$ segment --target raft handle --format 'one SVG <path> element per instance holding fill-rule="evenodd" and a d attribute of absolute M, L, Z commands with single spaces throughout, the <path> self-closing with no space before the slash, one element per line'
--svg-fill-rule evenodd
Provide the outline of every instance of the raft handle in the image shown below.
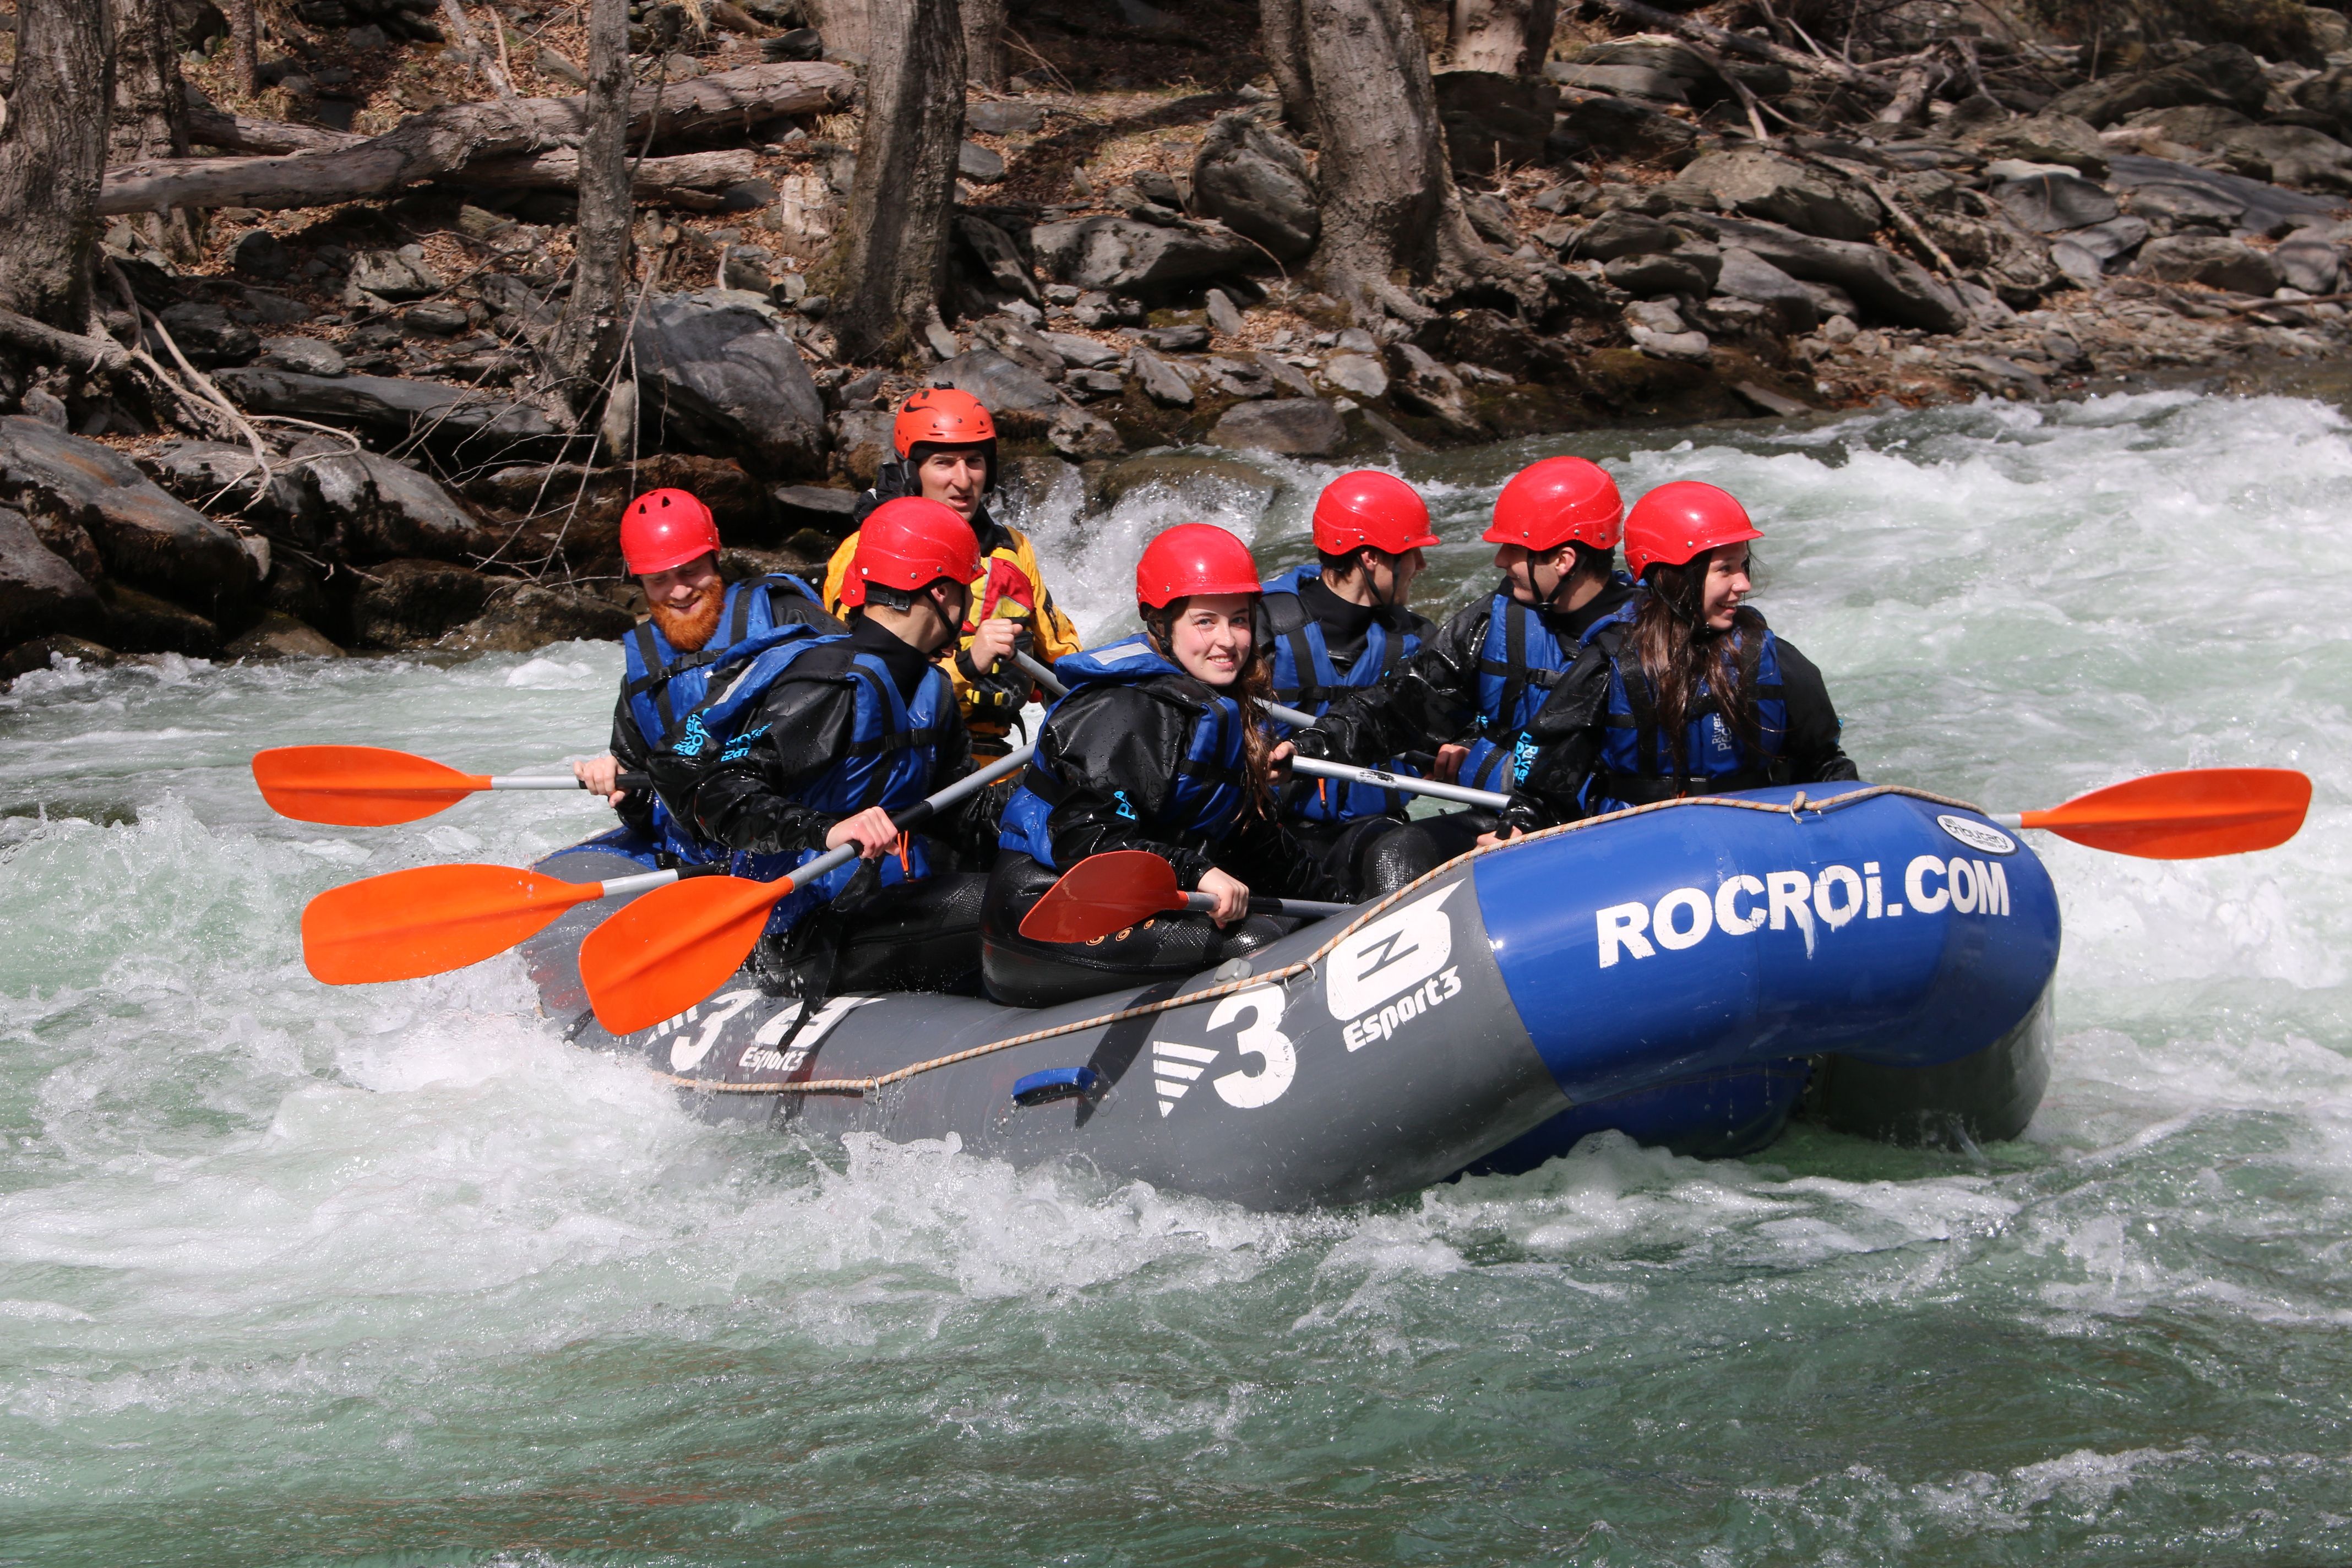
<path fill-rule="evenodd" d="M 1015 1081 L 1011 1097 L 1017 1106 L 1029 1108 L 1090 1094 L 1099 1080 L 1098 1076 L 1092 1068 L 1081 1066 L 1046 1069 L 1027 1075 Z"/>

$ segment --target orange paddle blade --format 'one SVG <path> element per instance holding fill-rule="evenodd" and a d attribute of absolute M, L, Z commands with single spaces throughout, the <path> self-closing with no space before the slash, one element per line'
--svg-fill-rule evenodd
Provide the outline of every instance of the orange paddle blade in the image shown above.
<path fill-rule="evenodd" d="M 491 865 L 465 864 L 425 867 L 378 876 L 331 889 L 311 900 L 301 921 L 305 963 L 315 978 L 331 985 L 410 979 L 460 968 L 496 955 L 539 932 L 571 907 L 602 895 L 602 883 L 572 883 L 522 869 Z"/>
<path fill-rule="evenodd" d="M 2088 847 L 2150 858 L 2196 858 L 2266 849 L 2292 839 L 2305 821 L 2313 791 L 2311 780 L 2299 771 L 2260 767 L 2168 771 L 2085 794 L 2050 810 L 2022 813 L 2021 826 L 2047 830 Z"/>
<path fill-rule="evenodd" d="M 1159 913 L 1184 910 L 1187 901 L 1170 863 L 1149 851 L 1110 851 L 1089 857 L 1063 875 L 1033 907 L 1019 925 L 1020 935 L 1034 941 L 1051 942 L 1084 942 L 1102 937 Z"/>
<path fill-rule="evenodd" d="M 267 803 L 282 816 L 312 823 L 360 826 L 389 826 L 416 820 L 441 811 L 471 793 L 490 787 L 489 775 L 467 774 L 428 759 L 389 749 L 339 744 L 272 748 L 255 754 L 251 770 Z"/>
<path fill-rule="evenodd" d="M 649 1027 L 685 1010 L 719 989 L 748 958 L 766 925 L 771 910 L 794 889 L 790 878 L 770 882 L 714 876 L 677 881 L 636 900 L 597 926 L 582 944 L 579 967 L 599 1022 L 612 1034 L 622 1035 Z"/>

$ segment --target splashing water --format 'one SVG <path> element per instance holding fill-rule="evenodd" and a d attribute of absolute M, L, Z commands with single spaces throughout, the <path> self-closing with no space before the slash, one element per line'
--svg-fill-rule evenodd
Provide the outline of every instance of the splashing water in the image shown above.
<path fill-rule="evenodd" d="M 2352 1552 L 2352 1033 L 2345 790 L 2352 648 L 2333 609 L 2352 576 L 2336 535 L 2352 487 L 2352 428 L 2319 403 L 2146 395 L 2042 410 L 1990 406 L 1659 438 L 1579 440 L 1633 492 L 1667 478 L 1709 479 L 1745 497 L 1767 534 L 1760 607 L 1828 672 L 1864 772 L 2019 809 L 2146 770 L 2219 763 L 2297 765 L 2319 781 L 2312 824 L 2286 851 L 2168 866 L 2044 843 L 2067 912 L 2056 1076 L 2027 1138 L 1962 1159 L 1798 1131 L 1761 1159 L 1706 1164 L 1602 1138 L 1528 1176 L 1465 1182 L 1370 1210 L 1261 1216 L 1056 1166 L 1018 1171 L 940 1145 L 802 1145 L 761 1130 L 701 1124 L 633 1068 L 562 1046 L 512 959 L 410 985 L 329 992 L 300 969 L 297 911 L 330 884 L 426 860 L 523 862 L 599 826 L 594 803 L 558 796 L 480 797 L 409 829 L 321 829 L 270 817 L 243 771 L 254 749 L 297 741 L 398 745 L 483 771 L 527 771 L 599 749 L 618 650 L 578 645 L 452 666 L 406 659 L 224 668 L 183 660 L 27 677 L 0 710 L 0 1564 L 517 1562 L 535 1563 L 1514 1562 L 1547 1556 L 1610 1563 L 2322 1562 Z M 1285 487 L 1267 513 L 1150 490 L 1084 519 L 1072 486 L 1032 516 L 1060 595 L 1091 634 L 1119 631 L 1132 554 L 1151 529 L 1202 513 L 1254 538 L 1269 570 L 1302 554 L 1317 465 L 1268 463 Z M 1503 476 L 1560 444 L 1526 443 L 1415 463 L 1442 531 L 1424 607 L 1466 603 L 1491 580 L 1475 534 Z"/>

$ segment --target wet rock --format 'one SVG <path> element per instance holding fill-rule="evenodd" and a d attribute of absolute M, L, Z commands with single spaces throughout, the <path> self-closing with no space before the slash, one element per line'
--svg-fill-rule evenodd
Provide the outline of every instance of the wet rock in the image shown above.
<path fill-rule="evenodd" d="M 1561 340 L 1542 335 L 1494 310 L 1479 308 L 1453 312 L 1423 323 L 1413 331 L 1411 341 L 1440 360 L 1484 367 L 1516 382 L 1549 384 L 1571 384 L 1575 379 L 1575 354 Z"/>
<path fill-rule="evenodd" d="M 941 383 L 962 390 L 1000 414 L 1007 410 L 1042 411 L 1057 407 L 1059 401 L 1050 383 L 999 351 L 976 349 L 946 361 L 925 373 L 926 383 Z"/>
<path fill-rule="evenodd" d="M 2273 124 L 2231 130 L 2215 140 L 2214 146 L 2234 171 L 2249 177 L 2295 188 L 2316 187 L 2341 191 L 2352 189 L 2352 147 L 2309 127 Z"/>
<path fill-rule="evenodd" d="M 356 647 L 376 649 L 391 649 L 432 642 L 474 619 L 486 607 L 495 584 L 478 573 L 436 561 L 394 560 L 372 568 L 367 581 L 353 596 L 351 614 Z"/>
<path fill-rule="evenodd" d="M 2051 111 L 2072 115 L 2102 129 L 2139 110 L 2209 102 L 2226 104 L 2251 115 L 2261 113 L 2270 87 L 2261 59 L 2241 45 L 2224 43 L 2210 46 L 2186 60 L 2159 69 L 2105 78 L 2065 90 L 2046 107 Z"/>
<path fill-rule="evenodd" d="M 1390 378 L 1381 362 L 1371 354 L 1337 353 L 1326 359 L 1318 373 L 1327 385 L 1366 400 L 1375 400 L 1387 395 Z"/>
<path fill-rule="evenodd" d="M 1209 386 L 1213 392 L 1244 400 L 1271 395 L 1275 389 L 1275 381 L 1254 361 L 1213 354 L 1205 360 L 1203 367 Z"/>
<path fill-rule="evenodd" d="M 1680 169 L 1697 156 L 1699 134 L 1691 123 L 1622 98 L 1592 96 L 1564 104 L 1546 152 L 1578 157 L 1593 156 L 1659 168 Z"/>
<path fill-rule="evenodd" d="M 230 510 L 253 525 L 289 534 L 306 542 L 316 542 L 319 506 L 304 462 L 282 459 L 272 461 L 264 478 L 264 467 L 248 447 L 198 441 L 170 443 L 140 462 L 142 468 L 172 495 L 200 508 Z"/>
<path fill-rule="evenodd" d="M 1243 336 L 1245 327 L 1241 310 L 1223 289 L 1207 290 L 1204 302 L 1209 324 L 1216 333 L 1229 339 L 1238 339 Z"/>
<path fill-rule="evenodd" d="M 353 255 L 348 279 L 350 288 L 383 300 L 398 301 L 419 299 L 440 290 L 446 285 L 428 266 L 420 247 L 409 246 L 396 251 L 383 250 L 364 251 Z"/>
<path fill-rule="evenodd" d="M 638 372 L 640 424 L 656 441 L 679 441 L 718 456 L 748 457 L 775 475 L 816 477 L 824 472 L 824 429 L 823 404 L 781 313 L 763 300 L 734 291 L 712 289 L 646 299 L 632 338 Z"/>
<path fill-rule="evenodd" d="M 1685 221 L 1711 234 L 1722 247 L 1741 247 L 1793 277 L 1841 289 L 1876 318 L 1894 324 L 1939 332 L 1958 331 L 1969 322 L 1968 312 L 1954 292 L 1916 263 L 1869 246 L 1798 234 L 1774 225 L 1693 214 Z"/>
<path fill-rule="evenodd" d="M 2089 289 L 2096 287 L 2103 278 L 2105 268 L 2103 259 L 2068 238 L 2062 237 L 2051 245 L 2050 255 L 2053 266 L 2079 287 Z"/>
<path fill-rule="evenodd" d="M 1029 259 L 1014 238 L 1001 226 L 961 210 L 956 215 L 955 234 L 967 266 L 975 270 L 984 280 L 987 290 L 999 300 L 1018 300 L 1033 306 L 1040 302 Z"/>
<path fill-rule="evenodd" d="M 215 379 L 240 406 L 249 410 L 289 415 L 320 423 L 362 430 L 385 446 L 415 436 L 476 459 L 562 446 L 562 432 L 535 406 L 445 383 L 373 376 L 320 377 L 254 365 L 223 371 Z"/>
<path fill-rule="evenodd" d="M 2234 226 L 2244 212 L 2243 205 L 2202 187 L 2182 184 L 2158 184 L 2141 186 L 2131 193 L 2132 212 L 2149 220 L 2165 220 L 2177 226 L 2202 226 L 2218 229 Z"/>
<path fill-rule="evenodd" d="M 2108 148 L 2089 123 L 2071 114 L 2047 111 L 2035 115 L 1992 122 L 1969 133 L 1967 140 L 1991 158 L 2067 165 L 2092 178 L 2103 177 L 2108 171 Z"/>
<path fill-rule="evenodd" d="M 1991 354 L 1955 355 L 1948 363 L 1956 378 L 1981 387 L 1995 395 L 2027 401 L 2047 401 L 2050 393 L 2043 378 L 2012 360 Z"/>
<path fill-rule="evenodd" d="M 1190 383 L 1169 363 L 1144 347 L 1138 347 L 1130 356 L 1132 373 L 1146 395 L 1160 405 L 1190 407 L 1195 400 Z"/>
<path fill-rule="evenodd" d="M 323 521 L 331 531 L 336 550 L 346 560 L 362 563 L 404 557 L 458 560 L 488 553 L 496 543 L 483 524 L 430 478 L 404 464 L 373 452 L 361 451 L 313 459 L 308 466 Z"/>
<path fill-rule="evenodd" d="M 969 129 L 992 135 L 1034 132 L 1042 129 L 1045 119 L 1045 109 L 1035 105 L 1012 100 L 984 100 L 971 103 L 966 107 L 965 122 Z"/>
<path fill-rule="evenodd" d="M 2117 201 L 2102 187 L 2074 174 L 2042 174 L 2007 181 L 1995 187 L 1994 199 L 2011 221 L 2020 227 L 2036 234 L 2053 234 L 2101 223 L 2118 216 Z"/>
<path fill-rule="evenodd" d="M 1066 368 L 1060 355 L 1043 337 L 1010 314 L 999 314 L 973 322 L 973 333 L 985 344 L 1032 377 L 1052 384 L 1063 379 Z"/>
<path fill-rule="evenodd" d="M 1316 395 L 1316 391 L 1300 369 L 1276 354 L 1260 350 L 1253 357 L 1276 386 L 1290 395 L 1304 397 Z"/>
<path fill-rule="evenodd" d="M 1540 78 L 1507 76 L 1489 71 L 1437 71 L 1431 79 L 1450 157 L 1456 173 L 1491 177 L 1499 164 L 1524 165 L 1544 162 L 1546 142 L 1553 127 L 1559 97 L 1559 88 Z"/>
<path fill-rule="evenodd" d="M 1208 328 L 1198 324 L 1185 323 L 1170 327 L 1146 331 L 1142 339 L 1153 348 L 1164 353 L 1190 353 L 1206 349 L 1211 342 Z"/>
<path fill-rule="evenodd" d="M 1101 216 L 1038 226 L 1032 234 L 1039 265 L 1048 277 L 1087 289 L 1158 297 L 1189 283 L 1208 281 L 1239 273 L 1262 255 L 1257 247 L 1237 233 L 1217 226 L 1189 223 L 1166 227 L 1121 217 Z"/>
<path fill-rule="evenodd" d="M 130 460 L 104 446 L 64 434 L 36 419 L 21 416 L 0 417 L 0 504 L 22 513 L 47 542 L 52 531 L 77 531 L 85 536 L 107 574 L 162 592 L 215 615 L 234 615 L 247 603 L 256 584 L 251 560 L 233 534 L 182 503 L 139 472 Z"/>
<path fill-rule="evenodd" d="M 2125 215 L 2071 232 L 2063 237 L 2064 242 L 2076 246 L 2104 263 L 2133 251 L 2149 237 L 2149 225 L 2138 216 Z"/>
<path fill-rule="evenodd" d="M 2178 235 L 2148 241 L 2141 249 L 2137 269 L 2146 275 L 2177 282 L 2192 282 L 2221 289 L 2267 297 L 2282 285 L 2279 270 L 2269 257 L 2238 241 L 2215 237 Z"/>
<path fill-rule="evenodd" d="M 895 458 L 891 432 L 895 416 L 888 411 L 852 411 L 836 416 L 831 424 L 835 460 L 844 475 L 861 487 L 876 483 L 879 464 Z"/>
<path fill-rule="evenodd" d="M 1093 481 L 1093 502 L 1098 510 L 1112 510 L 1129 495 L 1157 487 L 1181 498 L 1192 510 L 1205 512 L 1229 507 L 1254 514 L 1262 511 L 1281 488 L 1279 481 L 1257 468 L 1229 459 L 1163 452 L 1139 456 L 1110 464 Z M 1262 404 L 1254 405 L 1262 410 L 1276 405 Z"/>
<path fill-rule="evenodd" d="M 104 637 L 109 646 L 128 653 L 174 653 L 192 658 L 210 658 L 220 652 L 222 642 L 219 629 L 212 620 L 179 605 L 117 581 L 108 581 L 99 589 L 105 617 Z"/>
<path fill-rule="evenodd" d="M 1225 412 L 1207 437 L 1211 444 L 1234 449 L 1257 450 L 1303 457 L 1326 457 L 1336 451 L 1346 438 L 1346 427 L 1332 405 L 1319 398 L 1281 398 L 1239 404 Z"/>
<path fill-rule="evenodd" d="M 1746 247 L 1734 246 L 1721 250 L 1721 269 L 1714 288 L 1717 294 L 1753 302 L 1771 311 L 1783 332 L 1801 333 L 1811 331 L 1821 318 L 1811 288 Z"/>
<path fill-rule="evenodd" d="M 259 363 L 265 367 L 324 378 L 341 377 L 348 373 L 347 361 L 334 344 L 320 339 L 290 336 L 261 339 Z"/>
<path fill-rule="evenodd" d="M 1627 257 L 1637 257 L 1669 252 L 1681 246 L 1684 237 L 1682 231 L 1647 215 L 1619 209 L 1604 214 L 1575 235 L 1560 252 L 1565 258 L 1610 261 Z"/>
<path fill-rule="evenodd" d="M 1097 370 L 1116 364 L 1125 357 L 1121 351 L 1092 339 L 1064 333 L 1044 331 L 1037 334 L 1060 358 L 1066 367 Z"/>
<path fill-rule="evenodd" d="M 58 632 L 87 633 L 98 629 L 103 618 L 95 590 L 68 562 L 50 551 L 20 511 L 0 510 L 0 647 L 8 647 L 33 637 Z"/>
<path fill-rule="evenodd" d="M 259 621 L 222 647 L 223 656 L 232 659 L 257 661 L 293 658 L 343 658 L 343 650 L 319 631 L 299 619 L 280 610 L 266 610 Z"/>
<path fill-rule="evenodd" d="M 474 501 L 523 518 L 562 516 L 564 546 L 576 561 L 596 560 L 617 552 L 618 521 L 628 500 L 646 490 L 669 487 L 689 491 L 711 510 L 723 538 L 764 537 L 772 524 L 768 490 L 733 459 L 688 453 L 650 453 L 632 463 L 592 469 L 578 464 L 507 464 L 467 480 L 464 491 Z"/>
<path fill-rule="evenodd" d="M 1780 224 L 1803 234 L 1835 240 L 1866 240 L 1886 220 L 1883 208 L 1868 192 L 1834 179 L 1811 166 L 1767 152 L 1744 150 L 1702 155 L 1668 184 L 1674 199 L 1715 205 L 1747 217 Z"/>
<path fill-rule="evenodd" d="M 0 682 L 12 681 L 26 673 L 56 668 L 70 661 L 93 668 L 110 667 L 118 661 L 114 650 L 83 637 L 68 634 L 48 634 L 12 647 L 0 658 Z"/>
<path fill-rule="evenodd" d="M 1073 408 L 1063 408 L 1047 431 L 1047 442 L 1054 451 L 1074 461 L 1087 461 L 1118 456 L 1126 447 L 1115 427 L 1098 416 Z"/>
<path fill-rule="evenodd" d="M 1674 306 L 1664 301 L 1645 301 L 1628 306 L 1624 313 L 1626 327 L 1637 349 L 1654 357 L 1696 363 L 1706 362 L 1711 355 L 1711 342 L 1705 332 L 1690 328 Z"/>
<path fill-rule="evenodd" d="M 615 642 L 632 629 L 636 618 L 614 605 L 600 598 L 534 584 L 527 584 L 513 590 L 498 592 L 482 613 L 438 640 L 443 647 L 465 652 L 527 652 L 553 643 L 568 641 Z"/>
<path fill-rule="evenodd" d="M 205 301 L 188 301 L 168 307 L 158 315 L 158 321 L 193 364 L 206 369 L 247 363 L 259 351 L 259 340 L 251 329 L 231 318 L 222 306 Z M 152 352 L 169 363 L 169 353 L 159 342 L 151 343 Z"/>
<path fill-rule="evenodd" d="M 2336 291 L 2341 277 L 2342 255 L 2332 244 L 2290 237 L 2271 253 L 2273 261 L 2285 285 L 2307 294 L 2323 294 Z"/>
<path fill-rule="evenodd" d="M 1710 289 L 1712 279 L 1694 262 L 1676 253 L 1622 257 L 1606 264 L 1603 273 L 1610 284 L 1637 297 L 1685 294 L 1704 297 Z M 1717 271 L 1721 268 L 1718 255 Z"/>
<path fill-rule="evenodd" d="M 417 305 L 402 314 L 402 324 L 409 331 L 429 336 L 452 337 L 465 331 L 469 323 L 467 314 L 462 307 L 447 303 L 433 302 Z"/>
<path fill-rule="evenodd" d="M 1463 438 L 1476 439 L 1492 435 L 1484 423 L 1472 413 L 1459 374 L 1412 342 L 1388 344 L 1385 353 L 1387 367 L 1391 374 L 1391 400 L 1403 409 L 1435 418 Z"/>
<path fill-rule="evenodd" d="M 812 529 L 835 538 L 845 537 L 852 528 L 857 493 L 847 489 L 812 486 L 777 486 L 770 492 L 778 515 L 785 530 Z"/>

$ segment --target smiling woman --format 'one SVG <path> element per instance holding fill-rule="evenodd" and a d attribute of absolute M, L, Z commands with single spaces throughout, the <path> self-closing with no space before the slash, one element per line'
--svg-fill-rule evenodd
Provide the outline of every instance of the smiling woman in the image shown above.
<path fill-rule="evenodd" d="M 634 1061 L 565 1046 L 520 960 L 363 991 L 318 987 L 300 968 L 297 914 L 326 887 L 425 861 L 530 863 L 611 820 L 584 795 L 483 795 L 407 828 L 340 830 L 272 817 L 247 762 L 269 745 L 345 741 L 411 749 L 487 773 L 540 768 L 598 747 L 623 657 L 609 645 L 446 665 L 401 658 L 211 667 L 171 659 L 26 677 L 0 700 L 0 1553 L 47 1568 L 334 1561 L 683 1563 L 1522 1561 L 1568 1547 L 1617 1563 L 2338 1562 L 2352 1556 L 2352 427 L 2336 409 L 2291 399 L 2165 395 L 1982 406 L 1588 444 L 1632 494 L 1696 478 L 1738 494 L 1772 541 L 1774 580 L 1754 601 L 1832 680 L 1847 745 L 1872 775 L 2007 808 L 2189 764 L 2289 764 L 2319 781 L 2313 823 L 2290 852 L 2158 864 L 2015 831 L 2049 868 L 2067 927 L 2043 1108 L 2021 1139 L 1954 1152 L 1905 1152 L 1801 1125 L 1758 1161 L 1693 1161 L 1615 1138 L 1413 1197 L 1292 1215 L 1178 1194 L 1147 1182 L 960 1149 L 704 1122 Z M 1310 1091 L 1304 1054 L 1281 1100 L 1234 1107 L 1215 1086 L 1255 1095 L 1320 1013 L 1342 1062 L 1478 1037 L 1466 925 L 1442 964 L 1133 1031 L 1129 1082 L 1180 1131 L 1193 1111 L 1272 1114 Z M 1167 491 L 1020 517 L 1101 644 L 1132 628 L 1132 568 L 1141 541 L 1186 516 Z M 1493 593 L 1484 528 L 1501 479 L 1545 452 L 1534 445 L 1416 464 L 1440 533 L 1423 590 L 1434 614 Z M 1642 959 L 1629 943 L 1612 978 L 1710 962 L 1728 929 L 1660 946 L 1659 906 L 1706 894 L 1710 917 L 1763 918 L 1772 899 L 1695 870 L 1645 902 Z M 1870 918 L 1864 858 L 1811 868 L 1819 949 L 1907 930 L 1921 915 Z M 1308 500 L 1329 474 L 1271 464 L 1292 499 L 1213 513 L 1270 559 L 1308 550 Z M 1948 848 L 1924 902 L 1996 850 L 1922 826 Z M 1595 977 L 1600 932 L 1588 911 L 1576 958 Z M 1877 874 L 1885 904 L 1925 846 Z M 1778 935 L 1802 950 L 1793 882 Z M 1667 904 L 1670 931 L 1696 927 L 1691 899 Z"/>

